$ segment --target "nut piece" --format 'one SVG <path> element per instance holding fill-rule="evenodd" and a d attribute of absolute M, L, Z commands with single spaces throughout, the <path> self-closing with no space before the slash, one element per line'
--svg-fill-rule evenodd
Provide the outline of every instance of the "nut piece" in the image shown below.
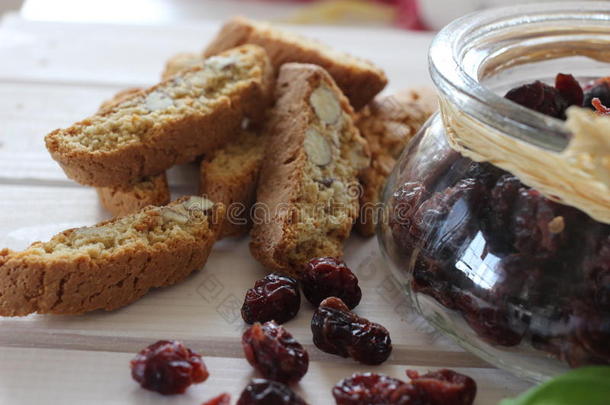
<path fill-rule="evenodd" d="M 351 165 L 355 170 L 360 171 L 370 166 L 371 162 L 370 157 L 365 150 L 363 145 L 359 144 L 349 151 L 348 155 Z"/>
<path fill-rule="evenodd" d="M 330 163 L 332 159 L 332 153 L 331 148 L 327 140 L 314 128 L 309 128 L 305 134 L 304 147 L 305 151 L 311 162 L 319 166 L 324 166 Z"/>
<path fill-rule="evenodd" d="M 329 125 L 332 125 L 338 122 L 342 114 L 342 110 L 339 101 L 331 89 L 325 86 L 320 86 L 313 91 L 310 96 L 310 102 L 318 118 L 325 123 Z"/>
<path fill-rule="evenodd" d="M 145 105 L 148 110 L 152 111 L 156 111 L 165 109 L 173 105 L 173 100 L 161 91 L 155 91 L 149 94 L 148 94 L 145 100 Z"/>
<path fill-rule="evenodd" d="M 205 61 L 205 65 L 215 70 L 219 71 L 236 64 L 238 60 L 234 57 L 230 56 L 215 56 L 210 58 Z"/>
<path fill-rule="evenodd" d="M 167 221 L 171 221 L 176 222 L 180 224 L 184 224 L 188 223 L 189 219 L 188 216 L 178 211 L 173 208 L 168 207 L 164 207 L 162 210 L 162 214 L 163 218 Z"/>
<path fill-rule="evenodd" d="M 214 206 L 214 202 L 206 198 L 197 196 L 191 196 L 188 200 L 183 203 L 183 206 L 189 211 L 196 210 L 201 211 L 205 211 L 209 210 Z"/>

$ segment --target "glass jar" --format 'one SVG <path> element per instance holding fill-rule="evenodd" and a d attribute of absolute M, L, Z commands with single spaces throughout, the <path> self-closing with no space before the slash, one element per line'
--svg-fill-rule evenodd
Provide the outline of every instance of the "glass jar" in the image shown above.
<path fill-rule="evenodd" d="M 610 75 L 610 4 L 579 2 L 511 7 L 473 14 L 455 21 L 438 34 L 430 50 L 430 71 L 441 101 L 441 112 L 432 117 L 403 153 L 388 181 L 384 194 L 385 207 L 378 231 L 381 247 L 396 280 L 409 295 L 414 306 L 428 321 L 469 350 L 495 365 L 527 378 L 540 381 L 573 367 L 591 364 L 610 364 L 610 225 L 593 220 L 579 209 L 553 201 L 505 171 L 488 162 L 476 163 L 449 147 L 447 134 L 464 119 L 506 139 L 515 139 L 545 151 L 560 152 L 568 145 L 570 134 L 564 122 L 522 107 L 502 97 L 509 89 L 535 80 L 552 81 L 558 72 L 571 73 L 582 82 Z"/>

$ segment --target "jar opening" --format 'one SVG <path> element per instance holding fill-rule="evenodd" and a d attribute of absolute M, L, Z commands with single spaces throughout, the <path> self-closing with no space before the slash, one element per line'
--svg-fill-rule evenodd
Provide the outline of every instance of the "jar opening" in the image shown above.
<path fill-rule="evenodd" d="M 572 2 L 568 3 L 550 3 L 495 9 L 468 15 L 453 22 L 443 29 L 434 40 L 429 53 L 431 76 L 442 97 L 463 113 L 507 135 L 551 151 L 560 152 L 566 148 L 570 134 L 562 121 L 523 107 L 503 98 L 498 92 L 508 90 L 508 86 L 553 76 L 560 71 L 569 73 L 576 72 L 581 78 L 594 77 L 596 69 L 608 71 L 610 60 L 610 32 L 607 27 L 610 22 L 610 6 L 605 2 Z"/>

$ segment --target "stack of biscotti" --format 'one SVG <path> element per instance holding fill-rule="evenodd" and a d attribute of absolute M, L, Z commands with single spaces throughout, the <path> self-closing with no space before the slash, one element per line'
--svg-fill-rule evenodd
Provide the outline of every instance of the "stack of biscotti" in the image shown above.
<path fill-rule="evenodd" d="M 358 115 L 356 123 L 363 136 L 368 142 L 371 153 L 371 165 L 362 172 L 359 177 L 362 185 L 360 200 L 361 205 L 359 218 L 356 224 L 356 229 L 362 236 L 372 236 L 379 221 L 379 215 L 381 211 L 381 194 L 386 181 L 403 149 L 425 122 L 438 108 L 438 103 L 436 95 L 431 89 L 425 88 L 418 89 L 408 89 L 389 96 L 380 96 L 364 108 Z"/>
<path fill-rule="evenodd" d="M 172 285 L 185 278 L 193 271 L 202 267 L 221 231 L 225 213 L 225 207 L 200 197 L 183 198 L 165 207 L 148 207 L 132 215 L 88 227 L 67 230 L 55 236 L 48 242 L 36 242 L 22 252 L 0 250 L 0 316 L 23 316 L 31 313 L 78 314 L 99 309 L 112 310 L 125 306 L 141 297 L 150 289 Z"/>
<path fill-rule="evenodd" d="M 366 144 L 354 123 L 354 112 L 348 101 L 327 71 L 316 65 L 288 63 L 281 66 L 276 87 L 276 103 L 271 111 L 266 131 L 269 138 L 257 194 L 257 203 L 264 211 L 255 220 L 252 231 L 251 253 L 263 264 L 270 269 L 298 276 L 308 261 L 315 257 L 328 256 L 341 257 L 343 253 L 343 243 L 348 237 L 358 213 L 359 202 L 357 193 L 358 173 L 370 164 Z"/>
<path fill-rule="evenodd" d="M 80 183 L 100 187 L 115 187 L 133 183 L 147 176 L 157 175 L 176 164 L 188 162 L 231 141 L 237 134 L 244 118 L 258 122 L 263 118 L 270 99 L 273 80 L 273 70 L 264 49 L 253 45 L 244 45 L 207 59 L 201 66 L 183 71 L 165 81 L 144 91 L 135 93 L 119 103 L 65 129 L 57 130 L 46 136 L 46 144 L 53 158 L 58 161 L 68 176 Z"/>

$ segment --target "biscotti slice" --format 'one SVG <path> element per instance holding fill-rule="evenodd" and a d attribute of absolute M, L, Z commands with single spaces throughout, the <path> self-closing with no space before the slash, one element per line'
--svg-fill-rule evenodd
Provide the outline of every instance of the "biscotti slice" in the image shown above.
<path fill-rule="evenodd" d="M 163 207 L 149 207 L 129 216 L 109 221 L 94 226 L 67 230 L 55 236 L 48 242 L 36 242 L 23 252 L 0 250 L 0 316 L 21 316 L 36 312 L 42 314 L 78 314 L 100 309 L 113 310 L 129 304 L 141 297 L 152 288 L 168 286 L 181 280 L 204 265 L 214 243 L 218 238 L 224 219 L 224 205 L 199 197 L 187 197 Z"/>
<path fill-rule="evenodd" d="M 158 175 L 145 178 L 132 184 L 114 187 L 96 188 L 101 204 L 114 216 L 124 216 L 140 210 L 149 205 L 167 205 L 170 201 L 170 194 L 166 174 L 165 173 Z M 103 102 L 98 111 L 102 112 L 113 107 L 132 96 L 143 91 L 141 88 L 130 88 L 119 92 L 112 98 Z"/>
<path fill-rule="evenodd" d="M 405 90 L 393 95 L 378 97 L 360 112 L 356 122 L 362 135 L 368 142 L 372 154 L 371 165 L 360 174 L 360 179 L 362 186 L 360 215 L 356 223 L 356 229 L 362 236 L 372 236 L 375 231 L 381 209 L 381 194 L 386 181 L 403 149 L 425 122 L 438 108 L 437 96 L 432 89 L 423 88 Z"/>
<path fill-rule="evenodd" d="M 257 208 L 261 209 L 253 219 L 252 239 L 250 247 L 253 256 L 269 269 L 288 273 L 298 277 L 304 265 L 313 257 L 328 256 L 341 257 L 343 253 L 343 243 L 348 237 L 359 208 L 357 172 L 369 165 L 369 157 L 365 141 L 360 135 L 353 121 L 354 113 L 349 103 L 328 73 L 319 66 L 307 64 L 285 64 L 280 70 L 276 93 L 276 103 L 270 114 L 269 126 L 266 132 L 270 138 L 267 145 L 257 193 Z"/>
<path fill-rule="evenodd" d="M 201 162 L 200 183 L 200 193 L 211 200 L 223 203 L 227 208 L 227 220 L 223 229 L 222 237 L 237 237 L 247 234 L 251 226 L 250 211 L 256 200 L 256 190 L 261 166 L 264 155 L 264 137 L 252 131 L 244 130 L 235 141 L 205 157 Z"/>
<path fill-rule="evenodd" d="M 163 174 L 149 177 L 139 181 L 132 185 L 128 185 L 115 187 L 97 188 L 97 192 L 101 203 L 113 216 L 124 216 L 135 212 L 149 205 L 159 206 L 168 204 L 170 200 L 170 191 L 167 181 L 167 177 L 164 172 Z"/>
<path fill-rule="evenodd" d="M 97 114 L 66 129 L 54 131 L 46 137 L 47 147 L 54 159 L 58 161 L 69 177 L 83 184 L 101 187 L 119 186 L 131 183 L 144 177 L 159 174 L 173 165 L 188 162 L 203 154 L 226 144 L 237 134 L 243 119 L 257 121 L 262 119 L 271 97 L 273 70 L 264 49 L 253 45 L 246 45 L 228 51 L 206 60 L 203 66 L 187 70 L 141 93 L 136 94 L 108 110 Z"/>
<path fill-rule="evenodd" d="M 138 88 L 129 88 L 122 90 L 117 93 L 110 99 L 103 101 L 98 110 L 98 113 L 102 113 L 106 110 L 110 109 L 115 106 L 139 93 L 143 92 L 146 89 Z"/>
<path fill-rule="evenodd" d="M 358 110 L 372 100 L 387 84 L 387 79 L 383 71 L 369 62 L 335 50 L 323 44 L 277 28 L 265 23 L 255 22 L 242 17 L 236 17 L 227 22 L 204 52 L 204 56 L 210 56 L 234 47 L 245 44 L 255 44 L 263 47 L 268 53 L 274 66 L 278 69 L 283 63 L 295 62 L 316 64 L 327 70 L 350 101 L 353 107 Z"/>
<path fill-rule="evenodd" d="M 190 69 L 197 67 L 203 66 L 204 60 L 205 60 L 201 55 L 194 53 L 180 53 L 173 56 L 169 59 L 166 62 L 164 70 L 162 73 L 162 79 L 166 80 L 179 73 L 185 70 Z"/>

